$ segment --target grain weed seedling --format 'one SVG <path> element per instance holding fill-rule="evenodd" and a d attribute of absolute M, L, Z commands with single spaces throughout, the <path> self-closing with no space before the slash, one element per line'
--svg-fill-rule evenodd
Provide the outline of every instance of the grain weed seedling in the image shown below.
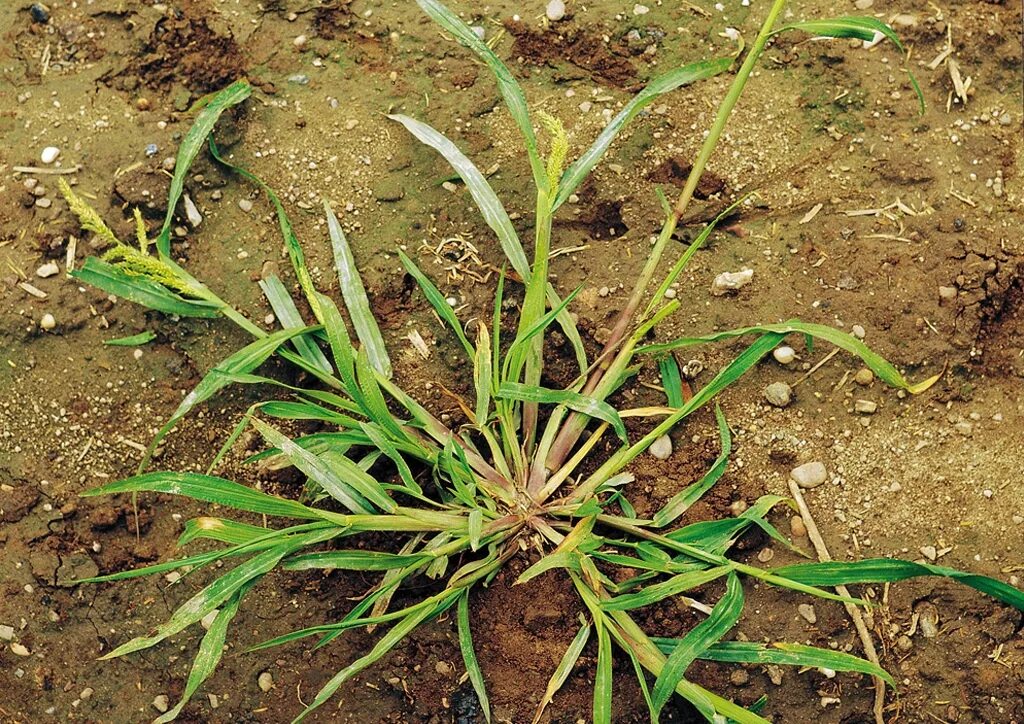
<path fill-rule="evenodd" d="M 345 235 L 329 203 L 323 204 L 343 304 L 316 288 L 285 210 L 272 188 L 243 168 L 228 166 L 264 191 L 273 204 L 300 289 L 314 320 L 308 325 L 282 281 L 272 275 L 260 283 L 282 329 L 268 334 L 172 259 L 171 221 L 190 165 L 204 146 L 227 166 L 210 135 L 221 113 L 250 96 L 249 83 L 240 80 L 208 100 L 179 149 L 165 221 L 152 243 L 141 222 L 135 244 L 120 242 L 99 217 L 65 185 L 65 196 L 85 228 L 112 243 L 111 252 L 89 259 L 73 276 L 108 292 L 178 317 L 227 317 L 255 339 L 214 367 L 182 402 L 151 443 L 149 453 L 185 415 L 230 384 L 278 388 L 286 398 L 255 402 L 211 461 L 211 472 L 245 429 L 254 428 L 269 446 L 254 459 L 276 467 L 294 467 L 308 479 L 305 502 L 274 496 L 210 474 L 146 471 L 152 454 L 146 454 L 138 475 L 88 491 L 86 495 L 166 493 L 266 516 L 265 527 L 212 515 L 188 521 L 180 543 L 204 539 L 221 545 L 206 553 L 91 579 L 98 583 L 176 570 L 191 572 L 217 562 L 232 563 L 149 634 L 125 642 L 103 658 L 119 657 L 151 647 L 212 615 L 179 703 L 157 721 L 172 721 L 219 663 L 232 619 L 247 595 L 269 571 L 345 570 L 379 573 L 378 581 L 343 617 L 281 636 L 252 647 L 260 650 L 312 637 L 322 647 L 354 628 L 374 627 L 379 635 L 372 647 L 324 684 L 297 720 L 323 705 L 353 676 L 378 661 L 418 626 L 453 609 L 466 670 L 489 721 L 487 687 L 473 647 L 472 596 L 516 556 L 529 560 L 519 583 L 556 569 L 578 595 L 586 615 L 538 702 L 538 720 L 587 646 L 597 644 L 592 717 L 598 724 L 612 720 L 614 651 L 633 665 L 653 721 L 675 694 L 710 721 L 764 722 L 760 715 L 686 678 L 694 660 L 804 666 L 865 673 L 893 683 L 884 669 L 850 654 L 803 645 L 726 640 L 744 610 L 744 578 L 830 600 L 865 605 L 864 601 L 830 592 L 835 585 L 886 582 L 924 575 L 950 577 L 1020 609 L 1024 594 L 1000 581 L 933 565 L 884 558 L 846 563 L 804 563 L 770 570 L 729 557 L 734 542 L 751 526 L 790 546 L 765 516 L 784 499 L 766 495 L 737 517 L 679 526 L 676 521 L 716 483 L 728 464 L 732 438 L 722 410 L 715 408 L 722 453 L 703 477 L 675 494 L 650 518 L 639 518 L 630 503 L 630 464 L 654 442 L 712 400 L 793 333 L 818 338 L 857 356 L 887 385 L 917 394 L 935 380 L 911 384 L 888 362 L 844 331 L 794 320 L 646 344 L 649 333 L 681 306 L 664 295 L 714 229 L 711 221 L 652 290 L 663 254 L 752 72 L 771 37 L 783 32 L 870 39 L 879 33 L 900 46 L 890 27 L 869 18 L 843 18 L 775 26 L 785 3 L 776 0 L 737 70 L 678 200 L 663 199 L 664 225 L 602 352 L 590 359 L 568 308 L 579 290 L 558 290 L 549 282 L 552 220 L 627 124 L 660 95 L 732 70 L 738 57 L 704 60 L 658 75 L 615 116 L 583 155 L 569 163 L 567 134 L 557 117 L 538 113 L 539 135 L 520 87 L 506 65 L 465 23 L 436 0 L 417 0 L 429 17 L 489 67 L 522 138 L 536 194 L 532 262 L 509 215 L 478 168 L 441 132 L 405 114 L 389 117 L 453 166 L 507 258 L 511 270 L 498 278 L 491 319 L 469 332 L 434 283 L 400 250 L 401 263 L 453 336 L 473 383 L 473 399 L 460 400 L 462 424 L 445 424 L 399 385 Z M 725 590 L 699 623 L 679 639 L 652 638 L 638 625 L 636 612 L 720 579 Z M 687 400 L 682 397 L 672 350 L 742 336 L 754 340 Z M 618 410 L 608 402 L 646 359 L 658 363 L 669 395 L 666 406 Z M 578 377 L 564 390 L 542 386 L 546 338 L 557 327 L 574 351 Z M 309 385 L 296 387 L 256 372 L 274 354 L 306 373 Z M 316 420 L 322 431 L 290 438 L 274 420 Z M 513 282 L 523 286 L 514 334 L 502 325 L 503 300 L 520 297 Z M 650 418 L 650 432 L 632 441 L 623 422 L 628 417 Z M 436 585 L 417 599 L 410 581 L 431 578 Z M 370 548 L 380 531 L 397 543 L 391 549 Z M 599 442 L 611 440 L 612 453 L 599 453 Z"/>

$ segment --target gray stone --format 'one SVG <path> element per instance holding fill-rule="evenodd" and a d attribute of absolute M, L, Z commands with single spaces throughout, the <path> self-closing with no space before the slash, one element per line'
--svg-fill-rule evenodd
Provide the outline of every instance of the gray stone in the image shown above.
<path fill-rule="evenodd" d="M 798 466 L 791 471 L 791 477 L 797 483 L 799 487 L 807 489 L 814 488 L 824 483 L 828 478 L 827 470 L 824 464 L 819 461 L 814 461 Z"/>
<path fill-rule="evenodd" d="M 671 439 L 668 435 L 662 435 L 651 444 L 649 451 L 651 455 L 660 460 L 667 460 L 672 454 L 673 449 Z"/>
<path fill-rule="evenodd" d="M 767 402 L 772 405 L 779 408 L 785 408 L 792 402 L 792 388 L 787 384 L 783 382 L 775 382 L 768 385 L 764 391 L 764 396 Z"/>

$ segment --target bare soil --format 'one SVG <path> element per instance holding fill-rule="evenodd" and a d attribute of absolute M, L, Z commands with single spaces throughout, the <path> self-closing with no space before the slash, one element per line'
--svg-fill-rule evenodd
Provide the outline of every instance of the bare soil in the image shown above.
<path fill-rule="evenodd" d="M 501 253 L 463 190 L 442 187 L 451 169 L 382 116 L 394 108 L 441 128 L 475 159 L 526 233 L 532 205 L 523 154 L 487 71 L 430 25 L 412 3 L 178 0 L 167 4 L 53 0 L 48 23 L 34 22 L 25 0 L 0 3 L 0 538 L 0 622 L 30 654 L 0 648 L 0 722 L 136 722 L 154 718 L 153 697 L 180 695 L 200 633 L 191 630 L 156 648 L 116 661 L 96 662 L 105 651 L 161 622 L 212 575 L 204 571 L 171 585 L 163 576 L 113 585 L 75 586 L 73 579 L 174 557 L 184 520 L 205 511 L 176 497 L 144 496 L 137 538 L 129 501 L 77 497 L 88 488 L 132 473 L 149 438 L 204 372 L 246 340 L 226 322 L 172 321 L 58 275 L 39 279 L 34 270 L 51 259 L 64 270 L 68 240 L 79 233 L 50 176 L 13 169 L 38 165 L 43 146 L 58 145 L 68 177 L 128 237 L 131 205 L 162 217 L 169 175 L 161 167 L 190 125 L 192 102 L 243 74 L 260 90 L 217 130 L 218 141 L 283 193 L 322 289 L 332 283 L 318 199 L 326 194 L 343 215 L 402 380 L 438 414 L 461 414 L 429 381 L 459 377 L 454 349 L 397 263 L 396 246 L 418 257 L 467 321 L 488 308 Z M 894 24 L 905 39 L 928 106 L 922 116 L 894 48 L 784 36 L 766 53 L 707 172 L 683 242 L 735 194 L 756 191 L 758 197 L 696 256 L 677 291 L 684 310 L 658 329 L 657 339 L 795 317 L 865 332 L 867 342 L 917 381 L 943 369 L 942 381 L 917 398 L 854 382 L 856 360 L 794 342 L 800 358 L 789 369 L 767 360 L 721 400 L 736 435 L 734 460 L 716 490 L 690 516 L 721 516 L 766 492 L 783 493 L 793 465 L 821 459 L 832 478 L 807 497 L 835 558 L 893 555 L 929 559 L 1018 583 L 1024 564 L 1024 497 L 1019 463 L 1024 434 L 1024 370 L 1021 10 L 1014 2 L 967 0 L 956 3 L 877 0 L 869 12 Z M 684 61 L 732 52 L 722 28 L 733 25 L 752 39 L 766 4 L 654 3 L 640 16 L 629 2 L 570 3 L 568 20 L 546 28 L 542 3 L 499 2 L 455 5 L 496 40 L 534 105 L 564 119 L 578 153 L 646 78 Z M 1018 722 L 1024 720 L 1024 644 L 1021 615 L 953 584 L 924 580 L 859 591 L 880 603 L 869 617 L 884 663 L 900 685 L 887 701 L 889 722 Z M 613 147 L 605 162 L 555 222 L 555 282 L 563 290 L 583 285 L 576 311 L 592 349 L 605 337 L 660 224 L 654 187 L 683 179 L 728 80 L 719 78 L 659 100 Z M 363 652 L 374 636 L 358 630 L 315 653 L 301 645 L 244 655 L 247 646 L 292 629 L 337 618 L 374 582 L 370 575 L 274 575 L 242 606 L 221 668 L 184 712 L 181 721 L 288 721 L 332 674 Z M 553 573 L 512 588 L 523 559 L 473 602 L 474 631 L 498 720 L 527 722 L 575 628 L 579 608 L 565 579 Z M 254 283 L 268 264 L 288 269 L 268 200 L 201 158 L 187 185 L 206 220 L 174 242 L 187 266 L 255 320 L 270 312 Z M 426 626 L 344 689 L 315 721 L 479 721 L 450 619 Z M 766 715 L 776 721 L 871 722 L 871 685 L 865 677 L 802 672 L 697 664 L 690 675 L 747 705 L 767 693 Z M 799 641 L 859 652 L 859 641 L 841 607 L 818 602 L 813 626 L 796 613 L 804 598 L 747 585 L 749 607 L 736 632 L 752 640 Z M 717 453 L 714 423 L 706 413 L 677 430 L 673 458 L 636 465 L 635 504 L 644 513 L 696 478 Z M 257 390 L 236 390 L 218 398 L 171 435 L 158 465 L 202 470 Z M 588 720 L 595 653 L 588 650 L 545 717 L 553 723 Z M 644 721 L 646 714 L 628 662 L 616 662 L 617 721 Z M 302 481 L 258 475 L 238 449 L 221 469 L 222 475 L 294 495 Z M 696 623 L 688 609 L 670 603 L 652 612 L 645 624 L 653 633 L 675 636 Z M 752 267 L 755 280 L 733 297 L 709 295 L 715 274 Z M 955 89 L 946 64 L 928 65 L 950 41 L 969 90 L 967 106 L 951 100 Z M 853 3 L 792 2 L 792 17 L 854 13 Z M 779 379 L 795 386 L 796 401 L 781 411 L 764 403 L 762 388 Z M 750 537 L 739 554 L 792 563 L 791 554 Z M 736 345 L 723 344 L 693 353 L 711 370 L 735 355 Z M 137 351 L 101 342 L 145 330 L 158 337 Z M 565 383 L 572 373 L 556 344 L 549 363 L 550 384 Z M 434 351 L 424 364 L 406 338 L 415 329 Z M 937 611 L 938 635 L 925 638 L 916 621 Z M 623 395 L 656 402 L 657 394 L 639 384 Z M 859 398 L 879 404 L 873 416 L 853 412 Z M 271 692 L 256 686 L 261 671 L 274 675 Z M 666 719 L 696 720 L 681 704 Z M 787 512 L 781 508 L 773 520 L 788 534 Z M 57 320 L 53 331 L 39 328 L 46 312 Z M 79 237 L 78 262 L 93 249 Z M 653 366 L 638 381 L 657 383 Z"/>

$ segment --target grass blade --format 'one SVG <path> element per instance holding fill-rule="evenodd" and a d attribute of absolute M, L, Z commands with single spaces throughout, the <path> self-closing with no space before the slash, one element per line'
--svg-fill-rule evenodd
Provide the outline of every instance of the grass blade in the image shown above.
<path fill-rule="evenodd" d="M 215 670 L 223 654 L 228 626 L 236 614 L 241 600 L 255 582 L 254 580 L 242 586 L 219 612 L 202 640 L 188 677 L 185 689 L 177 705 L 156 719 L 152 724 L 166 724 L 174 720 L 201 685 Z"/>
<path fill-rule="evenodd" d="M 474 359 L 476 352 L 466 336 L 461 323 L 456 316 L 452 308 L 447 302 L 444 296 L 433 283 L 400 248 L 397 252 L 403 265 L 419 286 L 425 296 L 440 318 L 448 324 L 466 351 L 470 359 Z"/>
<path fill-rule="evenodd" d="M 499 90 L 510 113 L 523 138 L 535 183 L 539 190 L 547 187 L 547 174 L 538 152 L 535 132 L 529 117 L 526 101 L 521 88 L 510 71 L 492 50 L 460 19 L 446 7 L 436 0 L 416 0 L 420 7 L 439 25 L 454 36 L 458 41 L 472 50 L 490 69 L 495 77 Z"/>
<path fill-rule="evenodd" d="M 217 93 L 200 111 L 190 129 L 179 146 L 174 173 L 170 186 L 167 211 L 161 230 L 156 239 L 156 245 L 161 257 L 170 258 L 170 236 L 175 210 L 184 189 L 184 182 L 192 163 L 213 129 L 222 112 L 228 108 L 244 101 L 251 93 L 251 87 L 247 80 L 241 79 L 233 83 Z"/>
<path fill-rule="evenodd" d="M 293 722 L 298 723 L 333 696 L 337 689 L 348 680 L 383 657 L 400 641 L 422 623 L 439 615 L 456 603 L 460 593 L 456 592 L 434 605 L 417 608 L 398 622 L 379 640 L 369 652 L 340 671 L 328 682 L 321 689 L 313 700 Z"/>
<path fill-rule="evenodd" d="M 82 267 L 72 271 L 70 275 L 77 280 L 151 309 L 165 313 L 185 317 L 215 318 L 221 315 L 221 307 L 215 303 L 202 300 L 185 298 L 146 278 L 127 274 L 116 267 L 96 257 L 87 257 Z"/>
<path fill-rule="evenodd" d="M 593 705 L 593 724 L 612 724 L 612 652 L 611 639 L 608 633 L 604 620 L 597 616 L 594 621 L 598 639 L 598 653 L 594 686 Z"/>
<path fill-rule="evenodd" d="M 875 18 L 856 16 L 844 16 L 835 18 L 805 21 L 789 24 L 773 32 L 774 35 L 793 30 L 801 31 L 818 37 L 847 38 L 857 38 L 863 40 L 872 41 L 878 32 L 893 43 L 902 53 L 906 52 L 897 34 L 889 25 Z"/>
<path fill-rule="evenodd" d="M 476 657 L 471 631 L 469 613 L 469 589 L 466 589 L 459 597 L 457 615 L 459 640 L 460 648 L 469 678 L 476 693 L 486 721 L 489 724 L 491 717 L 490 707 L 482 672 Z"/>
<path fill-rule="evenodd" d="M 538 724 L 545 709 L 552 700 L 555 694 L 562 686 L 575 666 L 590 637 L 591 629 L 590 625 L 583 622 L 578 632 L 564 653 L 555 671 L 549 681 L 546 689 L 533 719 L 533 724 Z"/>
<path fill-rule="evenodd" d="M 237 545 L 247 543 L 273 532 L 275 530 L 226 519 L 204 516 L 186 521 L 185 528 L 177 542 L 178 547 L 182 547 L 197 539 L 208 539 L 233 545 Z"/>
<path fill-rule="evenodd" d="M 633 97 L 619 113 L 610 121 L 587 151 L 568 167 L 562 175 L 558 187 L 558 192 L 552 208 L 552 212 L 564 203 L 586 178 L 599 161 L 620 131 L 642 110 L 662 95 L 685 85 L 714 76 L 726 71 L 732 64 L 734 58 L 716 58 L 718 59 L 700 61 L 672 70 L 653 79 L 646 87 Z"/>
<path fill-rule="evenodd" d="M 497 396 L 504 399 L 537 403 L 562 405 L 587 416 L 609 423 L 623 442 L 628 441 L 624 424 L 617 411 L 606 402 L 568 390 L 555 390 L 505 381 L 499 387 Z"/>
<path fill-rule="evenodd" d="M 490 339 L 486 324 L 478 324 L 477 347 L 474 362 L 475 408 L 474 415 L 476 424 L 481 427 L 486 426 L 489 415 L 491 394 L 493 379 Z"/>
<path fill-rule="evenodd" d="M 682 394 L 682 380 L 679 367 L 675 357 L 671 355 L 668 355 L 658 361 L 659 370 L 663 386 L 665 390 L 668 406 L 672 408 L 681 408 L 685 401 Z"/>
<path fill-rule="evenodd" d="M 273 516 L 317 520 L 325 519 L 322 512 L 291 500 L 270 495 L 222 478 L 194 473 L 165 471 L 149 473 L 135 476 L 80 493 L 84 498 L 121 493 L 152 492 L 178 495 L 233 508 Z"/>
<path fill-rule="evenodd" d="M 433 558 L 428 554 L 412 554 L 408 555 L 362 550 L 338 550 L 312 553 L 291 557 L 281 566 L 287 570 L 334 569 L 357 571 L 385 571 L 429 562 Z"/>
<path fill-rule="evenodd" d="M 370 502 L 389 513 L 394 512 L 396 506 L 376 481 L 343 455 L 326 453 L 322 455 L 311 453 L 271 426 L 254 417 L 252 423 L 269 444 L 274 446 L 300 470 L 350 511 L 356 514 L 371 514 L 375 512 Z"/>
<path fill-rule="evenodd" d="M 1024 610 L 1024 592 L 998 580 L 982 575 L 968 573 L 945 567 L 896 559 L 879 558 L 848 562 L 828 562 L 799 564 L 780 568 L 770 571 L 774 576 L 809 585 L 830 586 L 844 584 L 892 582 L 919 576 L 938 576 L 945 577 L 971 587 L 1015 608 Z"/>
<path fill-rule="evenodd" d="M 744 602 L 743 590 L 739 578 L 734 572 L 730 572 L 726 580 L 726 592 L 715 606 L 710 615 L 699 623 L 682 638 L 677 646 L 669 653 L 668 658 L 654 685 L 652 696 L 655 713 L 659 713 L 671 697 L 690 664 L 705 650 L 720 639 L 734 627 L 742 613 Z"/>
<path fill-rule="evenodd" d="M 392 372 L 391 363 L 378 325 L 370 309 L 369 301 L 349 245 L 341 227 L 328 201 L 324 198 L 324 205 L 340 289 L 356 334 L 367 354 L 371 365 L 381 374 L 390 379 Z"/>
<path fill-rule="evenodd" d="M 275 275 L 270 275 L 260 280 L 259 284 L 270 304 L 278 321 L 284 329 L 294 329 L 306 326 L 291 296 L 288 292 L 280 278 Z M 298 354 L 310 364 L 329 374 L 333 374 L 333 369 L 312 335 L 301 335 L 292 341 Z"/>
<path fill-rule="evenodd" d="M 734 568 L 731 564 L 679 574 L 665 581 L 648 586 L 637 592 L 620 595 L 601 602 L 601 609 L 608 611 L 626 611 L 647 606 L 670 597 L 705 584 L 732 572 Z"/>
<path fill-rule="evenodd" d="M 728 425 L 722 412 L 720 406 L 716 405 L 715 410 L 720 436 L 721 452 L 711 467 L 700 480 L 673 496 L 653 517 L 653 526 L 660 528 L 674 521 L 702 497 L 723 475 L 728 464 L 728 460 L 731 453 L 731 435 Z"/>
<path fill-rule="evenodd" d="M 458 148 L 452 141 L 430 126 L 407 116 L 396 114 L 387 117 L 400 123 L 414 136 L 423 143 L 433 148 L 443 156 L 463 180 L 485 221 L 497 236 L 503 251 L 515 270 L 527 285 L 532 277 L 530 265 L 521 243 L 504 207 L 491 187 L 479 170 Z"/>
<path fill-rule="evenodd" d="M 770 334 L 782 335 L 798 333 L 821 339 L 857 356 L 885 383 L 897 389 L 903 389 L 913 394 L 918 394 L 928 389 L 942 375 L 936 375 L 916 384 L 909 383 L 892 364 L 876 353 L 860 340 L 848 333 L 830 326 L 793 320 L 782 323 L 751 326 L 697 337 L 685 337 L 668 342 L 644 346 L 637 349 L 638 353 L 664 353 L 683 347 L 753 334 Z"/>
<path fill-rule="evenodd" d="M 155 339 L 157 335 L 152 331 L 148 330 L 137 334 L 103 341 L 103 345 L 108 346 L 137 346 L 147 344 Z"/>

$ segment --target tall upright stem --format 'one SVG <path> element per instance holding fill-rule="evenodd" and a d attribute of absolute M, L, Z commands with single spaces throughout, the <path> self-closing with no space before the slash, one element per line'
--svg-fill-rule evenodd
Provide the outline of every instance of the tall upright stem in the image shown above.
<path fill-rule="evenodd" d="M 657 240 L 635 284 L 630 298 L 618 317 L 602 353 L 605 359 L 593 372 L 582 393 L 603 399 L 611 390 L 597 390 L 599 385 L 609 368 L 626 366 L 619 357 L 632 354 L 632 349 L 626 346 L 613 358 L 609 353 L 617 347 L 625 335 L 657 269 L 664 251 L 680 219 L 686 211 L 708 162 L 714 151 L 730 116 L 742 93 L 748 79 L 763 51 L 775 24 L 785 4 L 785 0 L 775 0 L 758 34 L 719 108 L 714 121 L 693 165 L 684 187 L 667 217 Z M 565 460 L 587 424 L 588 418 L 574 413 L 568 417 L 553 446 L 546 463 L 548 470 L 557 470 Z"/>

